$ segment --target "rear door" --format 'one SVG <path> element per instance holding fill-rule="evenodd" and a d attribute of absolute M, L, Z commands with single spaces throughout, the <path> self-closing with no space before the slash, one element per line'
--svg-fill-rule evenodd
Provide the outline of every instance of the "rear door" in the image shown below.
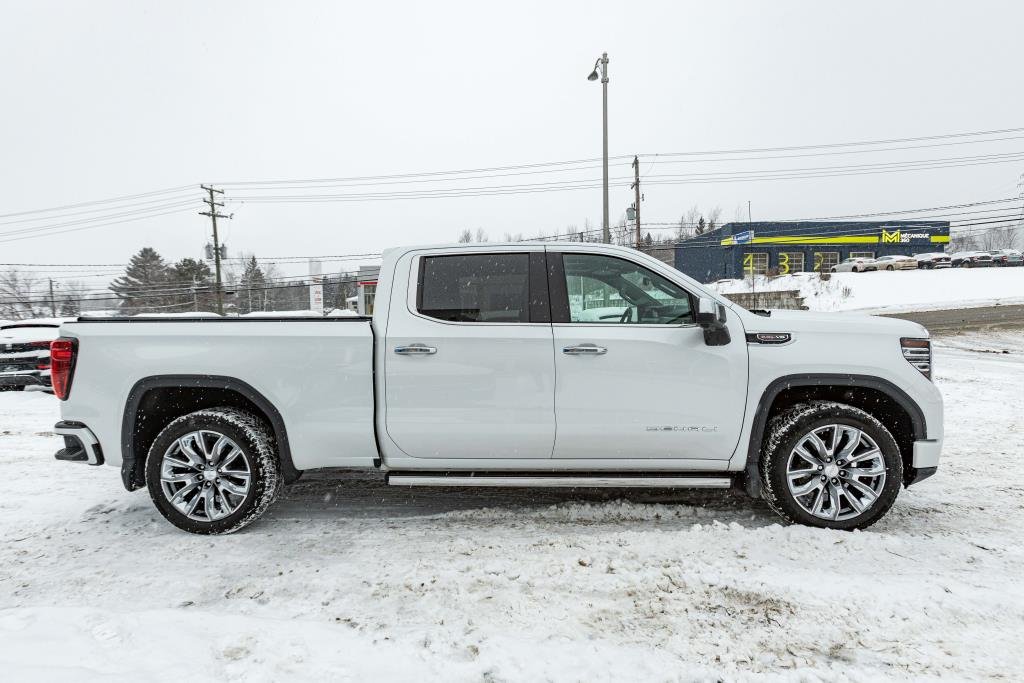
<path fill-rule="evenodd" d="M 389 437 L 405 454 L 417 458 L 550 459 L 555 436 L 553 347 L 547 291 L 545 252 L 541 246 L 498 248 L 489 250 L 423 251 L 396 267 L 405 269 L 408 285 L 405 300 L 390 303 L 383 359 L 386 376 L 386 429 Z M 396 275 L 395 292 L 401 283 Z"/>
<path fill-rule="evenodd" d="M 741 325 L 734 317 L 730 321 L 732 341 L 724 346 L 706 346 L 702 329 L 695 324 L 696 298 L 682 286 L 650 267 L 623 257 L 584 251 L 577 253 L 549 253 L 551 306 L 555 347 L 556 381 L 555 406 L 558 427 L 554 458 L 672 459 L 698 461 L 721 461 L 730 458 L 738 442 L 746 399 L 747 377 L 747 349 Z"/>

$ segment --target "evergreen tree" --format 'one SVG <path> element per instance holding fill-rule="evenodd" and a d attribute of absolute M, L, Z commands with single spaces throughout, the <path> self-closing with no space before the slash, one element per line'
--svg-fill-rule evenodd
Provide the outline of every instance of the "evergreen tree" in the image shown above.
<path fill-rule="evenodd" d="M 168 288 L 172 290 L 168 295 L 168 304 L 174 304 L 167 309 L 176 312 L 199 311 L 211 311 L 215 310 L 216 295 L 213 274 L 210 268 L 205 262 L 190 258 L 184 258 L 168 270 Z"/>
<path fill-rule="evenodd" d="M 246 262 L 244 271 L 241 277 L 238 295 L 238 304 L 239 312 L 243 314 L 255 311 L 264 311 L 267 300 L 267 280 L 254 255 L 253 256 Z"/>
<path fill-rule="evenodd" d="M 703 216 L 701 216 L 698 222 L 696 227 L 695 234 L 699 235 L 704 233 L 706 230 L 706 224 L 705 220 Z"/>
<path fill-rule="evenodd" d="M 165 311 L 168 301 L 167 292 L 170 269 L 159 254 L 153 248 L 145 247 L 132 257 L 124 275 L 114 280 L 108 288 L 120 298 L 119 307 L 122 312 L 129 314 Z"/>

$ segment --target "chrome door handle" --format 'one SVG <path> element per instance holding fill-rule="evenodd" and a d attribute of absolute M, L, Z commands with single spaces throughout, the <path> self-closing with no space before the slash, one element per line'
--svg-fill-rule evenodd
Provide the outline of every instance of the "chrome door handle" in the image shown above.
<path fill-rule="evenodd" d="M 587 355 L 591 356 L 596 355 L 603 355 L 607 353 L 607 348 L 593 344 L 587 343 L 564 347 L 562 350 L 563 354 L 570 355 Z"/>
<path fill-rule="evenodd" d="M 437 348 L 418 343 L 395 347 L 394 351 L 396 354 L 416 356 L 425 355 L 431 355 L 437 352 Z"/>

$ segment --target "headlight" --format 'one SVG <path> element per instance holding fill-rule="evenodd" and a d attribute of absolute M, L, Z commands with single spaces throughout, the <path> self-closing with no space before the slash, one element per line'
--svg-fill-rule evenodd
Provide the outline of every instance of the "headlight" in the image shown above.
<path fill-rule="evenodd" d="M 931 379 L 932 361 L 931 347 L 929 339 L 910 338 L 901 338 L 901 347 L 904 358 L 927 378 Z"/>

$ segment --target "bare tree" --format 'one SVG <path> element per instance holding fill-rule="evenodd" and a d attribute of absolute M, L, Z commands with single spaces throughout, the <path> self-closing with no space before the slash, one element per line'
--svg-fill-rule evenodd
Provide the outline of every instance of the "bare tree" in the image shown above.
<path fill-rule="evenodd" d="M 489 241 L 488 236 L 486 232 L 483 228 L 478 227 L 475 234 L 475 243 L 485 243 Z"/>
<path fill-rule="evenodd" d="M 1020 236 L 1018 228 L 1014 226 L 994 228 L 981 234 L 980 237 L 981 248 L 985 250 L 1008 249 L 1014 249 L 1018 243 Z"/>
<path fill-rule="evenodd" d="M 87 287 L 80 281 L 72 281 L 66 283 L 61 286 L 61 293 L 59 301 L 59 315 L 66 317 L 72 317 L 77 316 L 81 313 L 83 300 L 86 298 Z"/>
<path fill-rule="evenodd" d="M 978 249 L 976 237 L 969 233 L 961 233 L 959 234 L 952 234 L 949 243 L 949 251 L 953 253 L 963 251 L 970 251 Z"/>
<path fill-rule="evenodd" d="M 523 232 L 514 233 L 508 232 L 504 232 L 504 241 L 509 242 L 520 242 L 524 240 Z"/>
<path fill-rule="evenodd" d="M 461 231 L 458 236 L 457 241 L 459 243 L 473 243 L 473 235 L 470 229 L 466 228 Z"/>
<path fill-rule="evenodd" d="M 37 300 L 41 298 L 37 291 L 39 280 L 29 273 L 24 273 L 12 267 L 0 273 L 0 318 L 4 318 L 17 320 L 34 317 Z"/>
<path fill-rule="evenodd" d="M 717 205 L 708 212 L 707 223 L 707 231 L 714 231 L 720 222 L 722 213 L 722 208 Z"/>
<path fill-rule="evenodd" d="M 688 239 L 694 236 L 697 225 L 701 216 L 701 211 L 695 203 L 681 218 L 677 235 L 678 239 L 683 240 Z"/>
<path fill-rule="evenodd" d="M 734 210 L 733 221 L 736 222 L 747 222 L 749 219 L 749 214 L 747 209 L 742 202 L 738 202 Z"/>

